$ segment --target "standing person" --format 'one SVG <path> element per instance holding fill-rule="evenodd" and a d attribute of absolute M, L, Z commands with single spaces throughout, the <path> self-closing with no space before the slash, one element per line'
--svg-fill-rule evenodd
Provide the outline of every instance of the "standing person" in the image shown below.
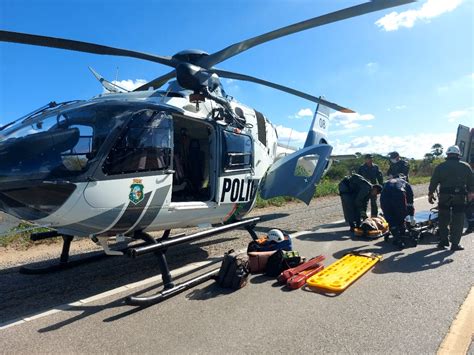
<path fill-rule="evenodd" d="M 369 198 L 380 193 L 382 189 L 381 185 L 373 185 L 359 174 L 354 174 L 345 177 L 338 185 L 345 220 L 349 225 L 351 233 L 353 232 L 355 227 L 359 227 L 363 219 L 367 218 L 367 214 L 366 212 Z"/>
<path fill-rule="evenodd" d="M 378 166 L 373 163 L 373 154 L 365 154 L 365 163 L 360 166 L 357 173 L 362 176 L 372 184 L 378 184 L 383 185 L 383 176 Z M 377 195 L 370 197 L 371 213 L 371 217 L 378 217 Z"/>
<path fill-rule="evenodd" d="M 467 221 L 468 225 L 466 230 L 465 230 L 464 234 L 469 234 L 473 232 L 474 232 L 474 199 L 471 193 L 471 197 L 468 196 L 468 201 L 465 213 L 465 217 Z M 470 166 L 471 168 L 474 172 L 474 163 L 471 159 Z"/>
<path fill-rule="evenodd" d="M 440 242 L 437 248 L 444 249 L 449 246 L 448 234 L 450 234 L 451 250 L 455 251 L 465 249 L 459 244 L 461 238 L 464 222 L 464 216 L 467 199 L 472 200 L 474 193 L 474 178 L 472 170 L 467 163 L 460 161 L 460 151 L 459 147 L 455 145 L 448 148 L 446 151 L 447 156 L 446 161 L 436 167 L 430 181 L 428 200 L 432 205 L 435 199 L 434 193 L 439 184 L 439 202 L 438 206 L 439 212 L 439 224 Z"/>
<path fill-rule="evenodd" d="M 474 198 L 471 197 L 470 200 L 467 205 L 465 213 L 466 218 L 468 225 L 465 231 L 464 230 L 464 234 L 469 234 L 473 232 L 474 232 Z"/>
<path fill-rule="evenodd" d="M 389 154 L 390 162 L 390 166 L 387 172 L 387 175 L 389 179 L 400 174 L 402 174 L 406 177 L 406 181 L 409 182 L 409 165 L 407 161 L 401 159 L 399 153 L 395 151 L 390 153 Z"/>
<path fill-rule="evenodd" d="M 402 247 L 404 246 L 403 237 L 406 231 L 405 224 L 405 217 L 410 215 L 410 222 L 413 226 L 415 224 L 414 213 L 414 195 L 410 184 L 406 181 L 406 177 L 402 174 L 400 174 L 387 181 L 384 185 L 381 193 L 380 200 L 385 219 L 386 219 L 389 225 L 390 231 L 393 236 L 393 244 Z"/>

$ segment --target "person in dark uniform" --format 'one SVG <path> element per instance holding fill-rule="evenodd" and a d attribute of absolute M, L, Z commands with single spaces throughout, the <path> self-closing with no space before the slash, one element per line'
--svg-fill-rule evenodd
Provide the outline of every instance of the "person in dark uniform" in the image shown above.
<path fill-rule="evenodd" d="M 466 208 L 465 215 L 468 225 L 465 231 L 464 230 L 464 234 L 469 234 L 473 232 L 474 232 L 474 197 L 471 196 Z"/>
<path fill-rule="evenodd" d="M 466 204 L 468 197 L 472 200 L 474 189 L 474 180 L 473 171 L 467 163 L 460 161 L 460 150 L 458 146 L 451 146 L 446 151 L 447 156 L 446 161 L 436 167 L 430 180 L 428 200 L 432 205 L 435 199 L 434 193 L 439 184 L 439 202 L 438 206 L 439 212 L 438 216 L 439 220 L 439 227 L 440 241 L 437 248 L 444 249 L 449 246 L 448 233 L 450 237 L 452 251 L 465 249 L 459 244 L 461 238 L 464 222 L 464 216 Z"/>
<path fill-rule="evenodd" d="M 338 187 L 342 205 L 345 220 L 348 224 L 352 233 L 355 227 L 359 227 L 363 219 L 367 218 L 367 214 L 366 212 L 369 198 L 381 193 L 382 186 L 377 184 L 373 185 L 362 176 L 358 174 L 354 174 L 345 177 L 339 184 Z"/>
<path fill-rule="evenodd" d="M 413 226 L 416 222 L 414 216 L 415 211 L 414 206 L 414 195 L 411 185 L 406 181 L 406 177 L 402 174 L 400 174 L 387 181 L 383 186 L 380 198 L 381 206 L 385 218 L 389 225 L 390 231 L 393 236 L 393 244 L 402 247 L 404 246 L 403 236 L 405 236 L 406 229 L 405 226 L 405 220 L 406 216 L 410 216 L 410 222 Z"/>
<path fill-rule="evenodd" d="M 365 163 L 360 166 L 357 173 L 362 176 L 372 184 L 378 184 L 383 185 L 383 176 L 378 166 L 373 163 L 373 154 L 365 154 Z M 377 217 L 378 213 L 377 196 L 370 196 L 371 213 L 371 217 Z"/>
<path fill-rule="evenodd" d="M 467 221 L 468 225 L 466 230 L 465 230 L 464 234 L 469 234 L 473 232 L 474 232 L 474 193 L 471 193 L 470 197 L 468 194 L 468 201 L 465 213 L 465 217 Z M 471 168 L 474 172 L 474 162 L 472 161 L 471 160 L 470 165 Z"/>
<path fill-rule="evenodd" d="M 390 153 L 389 154 L 390 162 L 390 166 L 388 170 L 386 175 L 387 175 L 389 179 L 400 174 L 402 174 L 406 177 L 406 181 L 409 182 L 409 165 L 407 161 L 401 159 L 399 153 L 395 151 Z"/>

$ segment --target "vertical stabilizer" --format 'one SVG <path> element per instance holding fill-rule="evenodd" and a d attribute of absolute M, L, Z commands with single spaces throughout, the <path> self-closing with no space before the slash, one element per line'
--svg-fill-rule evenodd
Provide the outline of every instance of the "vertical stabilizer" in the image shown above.
<path fill-rule="evenodd" d="M 327 133 L 328 128 L 329 124 L 329 108 L 323 105 L 317 104 L 315 113 L 304 145 L 304 148 L 314 145 L 321 144 L 328 144 Z"/>

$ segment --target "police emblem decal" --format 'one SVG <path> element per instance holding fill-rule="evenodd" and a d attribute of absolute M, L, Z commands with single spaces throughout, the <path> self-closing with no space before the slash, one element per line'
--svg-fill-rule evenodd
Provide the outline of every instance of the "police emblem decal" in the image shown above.
<path fill-rule="evenodd" d="M 133 179 L 133 183 L 130 187 L 129 199 L 132 203 L 136 205 L 144 199 L 144 191 L 143 193 L 144 186 L 142 183 L 142 179 Z"/>

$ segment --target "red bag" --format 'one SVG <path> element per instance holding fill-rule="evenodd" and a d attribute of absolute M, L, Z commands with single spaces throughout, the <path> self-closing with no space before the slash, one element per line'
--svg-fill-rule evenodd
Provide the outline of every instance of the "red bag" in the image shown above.
<path fill-rule="evenodd" d="M 324 266 L 320 264 L 316 264 L 316 266 L 315 267 L 304 270 L 288 279 L 286 284 L 289 288 L 293 289 L 297 289 L 303 286 L 308 278 L 314 275 L 323 269 L 324 269 Z"/>
<path fill-rule="evenodd" d="M 312 268 L 319 266 L 319 263 L 326 259 L 323 255 L 319 255 L 309 260 L 308 261 L 297 266 L 296 267 L 285 270 L 278 276 L 277 280 L 281 283 L 285 283 L 293 276 L 307 269 Z"/>

